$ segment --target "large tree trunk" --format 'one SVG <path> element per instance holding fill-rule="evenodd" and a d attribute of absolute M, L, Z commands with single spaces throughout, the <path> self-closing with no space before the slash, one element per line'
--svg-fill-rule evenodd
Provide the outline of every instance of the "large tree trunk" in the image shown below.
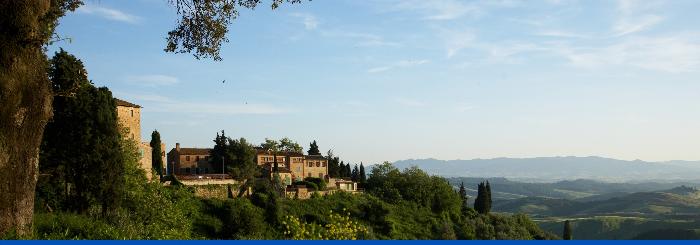
<path fill-rule="evenodd" d="M 50 117 L 52 96 L 46 71 L 47 59 L 42 48 L 47 39 L 46 26 L 50 4 L 50 0 L 4 0 L 0 7 L 0 234 L 14 230 L 19 235 L 30 234 L 33 214 L 35 189 L 38 173 L 38 163 L 39 149 L 45 125 Z"/>

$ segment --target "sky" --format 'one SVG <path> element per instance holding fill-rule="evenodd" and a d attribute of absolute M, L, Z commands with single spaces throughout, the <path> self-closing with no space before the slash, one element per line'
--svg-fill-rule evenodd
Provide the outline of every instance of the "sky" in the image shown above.
<path fill-rule="evenodd" d="M 169 150 L 178 142 L 184 147 L 211 147 L 217 131 L 225 130 L 227 136 L 261 143 L 267 138 L 289 137 L 308 149 L 309 142 L 316 139 L 323 153 L 330 149 L 345 161 L 368 164 L 418 158 L 459 159 L 550 156 L 600 156 L 622 159 L 655 161 L 700 159 L 700 15 L 700 1 L 688 0 L 591 1 L 561 0 L 535 1 L 497 0 L 492 1 L 422 0 L 317 0 L 271 10 L 268 3 L 253 10 L 243 10 L 231 26 L 227 42 L 220 48 L 223 61 L 197 60 L 190 54 L 164 53 L 166 33 L 174 27 L 178 16 L 167 0 L 86 0 L 86 5 L 62 18 L 56 34 L 65 39 L 49 46 L 49 57 L 60 47 L 82 59 L 94 84 L 109 87 L 116 97 L 142 105 L 142 141 L 149 141 L 151 131 L 158 129 Z"/>

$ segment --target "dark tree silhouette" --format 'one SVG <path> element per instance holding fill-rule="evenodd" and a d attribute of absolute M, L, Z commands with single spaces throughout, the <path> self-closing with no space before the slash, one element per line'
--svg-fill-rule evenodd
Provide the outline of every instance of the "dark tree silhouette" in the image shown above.
<path fill-rule="evenodd" d="M 490 202 L 490 195 L 488 192 L 487 184 L 483 182 L 481 182 L 478 186 L 478 191 L 477 196 L 474 203 L 474 208 L 478 213 L 483 214 L 488 214 L 490 210 L 489 204 Z"/>
<path fill-rule="evenodd" d="M 314 140 L 311 144 L 310 142 L 310 147 L 308 151 L 307 150 L 308 155 L 321 155 L 319 148 L 316 141 Z"/>
<path fill-rule="evenodd" d="M 562 235 L 563 240 L 571 240 L 573 239 L 572 228 L 569 220 L 567 220 L 564 222 L 563 237 Z"/>
<path fill-rule="evenodd" d="M 156 175 L 157 173 L 159 177 L 161 180 L 163 176 L 163 161 L 162 156 L 161 141 L 159 132 L 156 130 L 154 130 L 151 135 L 151 140 L 150 144 L 152 151 L 152 169 L 156 171 Z"/>
<path fill-rule="evenodd" d="M 69 186 L 62 191 L 65 207 L 73 212 L 86 213 L 91 204 L 101 204 L 103 215 L 116 208 L 122 192 L 124 168 L 120 134 L 116 109 L 116 102 L 108 88 L 96 88 L 88 80 L 81 61 L 61 49 L 51 61 L 50 76 L 58 83 L 69 83 L 78 86 L 69 88 L 70 93 L 65 93 L 66 87 L 54 87 L 57 91 L 54 97 L 53 120 L 47 125 L 43 138 L 41 155 L 39 164 L 42 172 L 54 176 L 50 184 Z"/>
<path fill-rule="evenodd" d="M 366 183 L 367 178 L 366 175 L 365 169 L 362 162 L 361 162 L 359 170 L 359 182 L 362 183 Z"/>

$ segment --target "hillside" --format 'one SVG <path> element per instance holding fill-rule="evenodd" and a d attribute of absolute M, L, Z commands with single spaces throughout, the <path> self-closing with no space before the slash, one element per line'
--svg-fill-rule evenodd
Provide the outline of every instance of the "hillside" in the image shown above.
<path fill-rule="evenodd" d="M 530 197 L 508 200 L 503 200 L 494 203 L 494 210 L 499 212 L 520 213 L 524 213 L 539 217 L 560 216 L 579 217 L 603 215 L 647 216 L 670 215 L 700 215 L 700 192 L 692 188 L 686 187 L 679 187 L 670 190 L 654 192 L 641 192 L 633 193 L 602 200 L 585 201 L 540 197 Z"/>
<path fill-rule="evenodd" d="M 684 161 L 650 162 L 638 160 L 630 161 L 591 156 L 592 157 L 547 157 L 525 158 L 506 158 L 459 160 L 415 159 L 397 161 L 393 164 L 400 168 L 416 166 L 430 173 L 448 177 L 479 177 L 486 176 L 533 181 L 549 181 L 586 179 L 606 181 L 621 182 L 644 180 L 651 181 L 658 180 L 662 182 L 679 181 L 699 182 L 700 177 L 700 161 Z"/>
<path fill-rule="evenodd" d="M 646 240 L 651 239 L 699 239 L 695 230 L 700 226 L 700 221 L 695 218 L 685 220 L 665 219 L 655 219 L 632 217 L 606 216 L 571 219 L 574 239 L 607 239 L 642 239 Z M 555 233 L 561 233 L 563 225 L 563 219 L 556 219 L 551 219 L 537 221 L 539 225 L 544 230 Z"/>

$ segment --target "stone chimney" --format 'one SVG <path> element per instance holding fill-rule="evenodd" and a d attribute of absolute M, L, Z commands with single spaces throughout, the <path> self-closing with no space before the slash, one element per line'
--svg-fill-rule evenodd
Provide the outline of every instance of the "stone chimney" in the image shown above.
<path fill-rule="evenodd" d="M 179 152 L 180 150 L 180 143 L 176 143 L 176 151 Z"/>

